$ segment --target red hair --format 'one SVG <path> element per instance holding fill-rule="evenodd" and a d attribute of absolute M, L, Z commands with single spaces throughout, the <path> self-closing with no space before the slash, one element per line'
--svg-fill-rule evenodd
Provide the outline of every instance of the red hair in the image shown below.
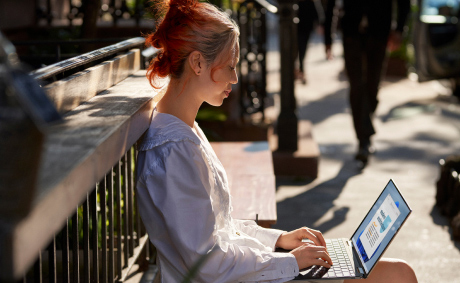
<path fill-rule="evenodd" d="M 151 62 L 147 71 L 147 77 L 150 83 L 154 88 L 158 88 L 154 83 L 157 77 L 162 78 L 170 76 L 172 78 L 180 78 L 184 70 L 184 64 L 189 54 L 194 51 L 199 51 L 203 56 L 207 63 L 214 67 L 211 73 L 220 65 L 229 60 L 232 53 L 230 52 L 225 56 L 220 56 L 226 48 L 234 48 L 238 42 L 239 30 L 235 22 L 225 13 L 221 11 L 211 4 L 194 0 L 166 0 L 166 3 L 162 3 L 163 11 L 166 11 L 164 18 L 160 21 L 155 32 L 148 35 L 145 43 L 161 50 Z"/>

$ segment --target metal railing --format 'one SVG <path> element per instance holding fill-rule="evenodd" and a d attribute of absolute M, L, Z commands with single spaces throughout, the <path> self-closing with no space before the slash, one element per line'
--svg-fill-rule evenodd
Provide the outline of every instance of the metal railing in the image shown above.
<path fill-rule="evenodd" d="M 51 241 L 47 249 L 40 252 L 34 266 L 25 274 L 23 282 L 121 282 L 125 281 L 135 262 L 139 263 L 147 261 L 155 257 L 149 247 L 149 241 L 138 212 L 135 198 L 134 181 L 134 168 L 137 152 L 132 146 L 116 165 L 97 183 L 92 191 L 88 193 L 85 201 L 77 207 L 75 213 L 67 220 L 62 229 Z"/>
<path fill-rule="evenodd" d="M 138 212 L 135 195 L 135 166 L 137 155 L 135 144 L 148 127 L 150 114 L 152 109 L 152 95 L 145 94 L 151 87 L 146 83 L 137 93 L 131 93 L 124 101 L 128 107 L 117 109 L 109 124 L 102 124 L 109 114 L 90 119 L 83 124 L 72 124 L 72 119 L 83 110 L 77 111 L 58 123 L 40 128 L 46 132 L 46 143 L 42 150 L 40 166 L 31 171 L 40 171 L 38 179 L 32 188 L 17 188 L 28 190 L 19 192 L 32 195 L 32 205 L 25 214 L 12 220 L 11 216 L 1 215 L 2 219 L 10 219 L 11 224 L 0 226 L 0 262 L 8 266 L 0 266 L 0 281 L 18 280 L 25 282 L 122 282 L 126 280 L 136 263 L 141 267 L 146 265 L 150 259 L 155 259 L 154 250 L 149 248 L 149 241 Z M 144 38 L 134 38 L 34 71 L 31 76 L 43 83 L 58 75 L 71 73 L 72 69 L 103 61 L 104 67 L 114 60 L 130 57 L 133 62 L 128 64 L 133 73 L 139 69 L 138 57 L 130 55 L 142 53 L 132 47 L 144 46 Z M 68 89 L 69 95 L 79 89 Z M 82 148 L 80 138 L 86 140 Z M 87 72 L 86 68 L 80 75 L 84 76 Z M 122 53 L 124 57 L 112 57 Z M 105 106 L 104 102 L 100 102 L 100 107 Z M 85 118 L 84 112 L 80 117 Z"/>
<path fill-rule="evenodd" d="M 79 39 L 57 40 L 17 40 L 12 43 L 18 48 L 24 49 L 21 55 L 21 60 L 32 66 L 33 66 L 35 62 L 41 66 L 50 62 L 54 63 L 71 58 L 75 57 L 79 55 L 78 50 L 81 46 L 93 44 L 105 46 L 104 45 L 117 43 L 128 39 L 130 38 L 100 38 L 96 39 Z M 43 54 L 37 53 L 34 54 L 29 50 L 33 48 L 37 50 L 48 48 L 48 52 L 43 51 Z M 69 49 L 73 49 L 70 53 Z"/>
<path fill-rule="evenodd" d="M 142 38 L 137 37 L 137 38 L 128 39 L 84 54 L 70 58 L 66 60 L 58 62 L 54 64 L 36 70 L 31 73 L 34 79 L 39 80 L 47 80 L 65 72 L 71 70 L 78 70 L 78 67 L 83 66 L 87 67 L 90 63 L 97 63 L 101 60 L 105 60 L 111 56 L 120 52 L 128 50 L 136 47 L 140 47 L 142 49 L 146 41 Z M 51 42 L 49 44 L 58 46 L 59 42 L 55 43 Z M 143 62 L 141 62 L 141 66 L 145 67 L 144 66 Z M 80 42 L 80 39 L 75 42 Z"/>

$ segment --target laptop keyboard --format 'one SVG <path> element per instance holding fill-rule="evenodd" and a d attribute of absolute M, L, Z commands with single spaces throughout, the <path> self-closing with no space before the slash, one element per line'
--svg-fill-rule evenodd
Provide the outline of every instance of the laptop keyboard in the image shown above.
<path fill-rule="evenodd" d="M 333 265 L 330 269 L 320 266 L 314 266 L 306 273 L 304 275 L 310 278 L 320 278 L 351 277 L 355 277 L 355 272 L 348 256 L 344 242 L 344 241 L 337 239 L 326 239 L 326 243 L 327 249 L 333 263 Z"/>

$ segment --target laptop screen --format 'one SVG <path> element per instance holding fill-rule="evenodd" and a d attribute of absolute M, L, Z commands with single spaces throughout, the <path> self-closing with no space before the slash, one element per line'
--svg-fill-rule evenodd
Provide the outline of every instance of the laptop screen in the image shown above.
<path fill-rule="evenodd" d="M 358 255 L 367 275 L 383 253 L 388 245 L 411 212 L 411 210 L 392 180 L 390 180 L 352 237 L 352 241 Z"/>

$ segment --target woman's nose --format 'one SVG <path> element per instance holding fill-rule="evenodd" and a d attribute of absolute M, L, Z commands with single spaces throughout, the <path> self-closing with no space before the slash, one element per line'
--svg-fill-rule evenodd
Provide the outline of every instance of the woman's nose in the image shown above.
<path fill-rule="evenodd" d="M 231 78 L 229 82 L 232 84 L 237 84 L 238 82 L 238 76 L 236 70 L 236 68 L 232 73 Z"/>

